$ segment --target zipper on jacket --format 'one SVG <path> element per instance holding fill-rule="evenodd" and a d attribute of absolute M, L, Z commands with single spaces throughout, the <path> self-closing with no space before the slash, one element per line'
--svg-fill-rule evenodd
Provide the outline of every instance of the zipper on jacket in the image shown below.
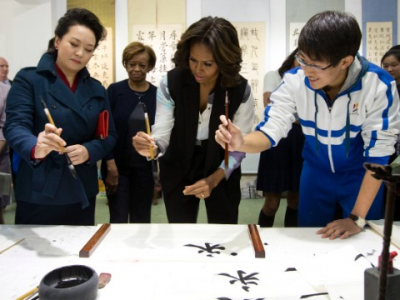
<path fill-rule="evenodd" d="M 333 162 L 332 153 L 331 137 L 332 129 L 332 120 L 331 111 L 332 107 L 330 105 L 329 107 L 329 120 L 328 137 L 328 155 L 331 168 L 332 173 L 335 173 L 335 170 Z"/>

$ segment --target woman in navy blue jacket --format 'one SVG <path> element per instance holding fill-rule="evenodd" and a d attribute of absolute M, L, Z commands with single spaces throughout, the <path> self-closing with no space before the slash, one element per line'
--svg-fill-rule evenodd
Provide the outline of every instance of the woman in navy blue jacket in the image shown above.
<path fill-rule="evenodd" d="M 43 55 L 37 67 L 25 68 L 18 72 L 10 91 L 6 110 L 7 118 L 4 130 L 9 145 L 21 156 L 15 194 L 17 203 L 15 224 L 94 225 L 95 200 L 98 190 L 97 162 L 111 151 L 116 141 L 117 135 L 111 120 L 109 130 L 109 136 L 103 140 L 96 140 L 95 135 L 99 114 L 105 110 L 110 110 L 105 88 L 87 72 L 86 65 L 90 59 L 100 40 L 104 39 L 106 32 L 96 16 L 86 9 L 70 9 L 59 21 L 55 31 L 55 49 Z M 74 177 L 67 163 L 66 154 L 76 170 L 77 178 Z M 43 108 L 43 103 L 47 106 L 55 125 L 50 123 Z"/>

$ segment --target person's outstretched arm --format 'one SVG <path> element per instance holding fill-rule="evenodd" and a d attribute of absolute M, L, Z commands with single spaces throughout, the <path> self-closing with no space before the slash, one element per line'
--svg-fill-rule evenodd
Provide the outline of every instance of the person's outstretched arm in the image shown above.
<path fill-rule="evenodd" d="M 225 143 L 229 143 L 229 151 L 239 151 L 249 153 L 258 153 L 268 149 L 271 147 L 271 143 L 269 139 L 265 134 L 260 131 L 256 131 L 248 134 L 244 137 L 241 132 L 241 130 L 223 115 L 221 115 L 220 119 L 222 123 L 219 128 L 216 132 L 215 138 L 217 142 L 223 147 L 225 147 Z"/>

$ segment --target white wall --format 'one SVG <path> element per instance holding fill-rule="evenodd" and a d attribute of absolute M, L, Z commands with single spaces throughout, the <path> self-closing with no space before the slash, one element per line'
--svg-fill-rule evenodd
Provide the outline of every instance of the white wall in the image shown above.
<path fill-rule="evenodd" d="M 18 70 L 23 67 L 36 65 L 41 55 L 46 49 L 48 40 L 52 37 L 57 20 L 66 12 L 66 0 L 0 0 L 1 13 L 0 24 L 0 55 L 6 58 L 10 65 L 10 78 L 13 78 Z M 278 68 L 286 56 L 286 34 L 285 5 L 286 1 L 282 0 L 236 0 L 234 2 L 252 4 L 262 3 L 263 7 L 268 4 L 268 16 L 262 17 L 266 22 L 266 32 L 265 67 L 266 71 Z M 116 38 L 115 57 L 116 79 L 118 81 L 127 78 L 126 73 L 120 62 L 122 51 L 128 42 L 127 0 L 115 0 L 116 8 Z M 187 0 L 187 26 L 201 18 L 204 14 L 202 10 L 202 0 Z M 361 25 L 362 0 L 345 0 L 345 9 L 354 15 Z M 230 11 L 232 12 L 232 7 L 238 7 L 238 13 L 232 13 L 235 20 L 246 14 L 252 7 L 244 5 L 232 5 Z M 212 0 L 218 4 L 228 0 Z M 223 10 L 218 14 L 229 19 L 229 16 L 222 15 Z M 400 41 L 400 30 L 398 30 L 398 41 Z M 398 5 L 399 12 L 400 16 L 400 5 Z M 203 0 L 204 3 L 210 0 Z"/>
<path fill-rule="evenodd" d="M 128 44 L 129 40 L 128 35 L 129 37 L 128 25 L 127 27 L 128 21 L 128 4 L 126 0 L 115 0 L 115 16 L 116 14 L 115 23 L 115 43 L 116 41 L 115 50 L 115 75 L 116 81 L 120 81 L 127 78 L 127 73 L 121 62 L 122 54 L 124 49 Z"/>
<path fill-rule="evenodd" d="M 0 0 L 1 11 L 0 42 L 0 56 L 4 57 L 8 60 L 10 67 L 9 77 L 13 78 L 20 68 L 27 66 L 35 66 L 43 52 L 47 49 L 47 44 L 49 39 L 52 35 L 52 15 L 56 13 L 52 8 L 52 0 L 21 0 L 17 1 L 9 0 Z"/>

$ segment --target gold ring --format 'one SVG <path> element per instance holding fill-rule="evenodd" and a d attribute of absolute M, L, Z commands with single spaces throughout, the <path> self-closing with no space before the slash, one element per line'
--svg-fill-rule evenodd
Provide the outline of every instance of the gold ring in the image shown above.
<path fill-rule="evenodd" d="M 202 193 L 201 196 L 203 198 L 206 196 Z"/>

